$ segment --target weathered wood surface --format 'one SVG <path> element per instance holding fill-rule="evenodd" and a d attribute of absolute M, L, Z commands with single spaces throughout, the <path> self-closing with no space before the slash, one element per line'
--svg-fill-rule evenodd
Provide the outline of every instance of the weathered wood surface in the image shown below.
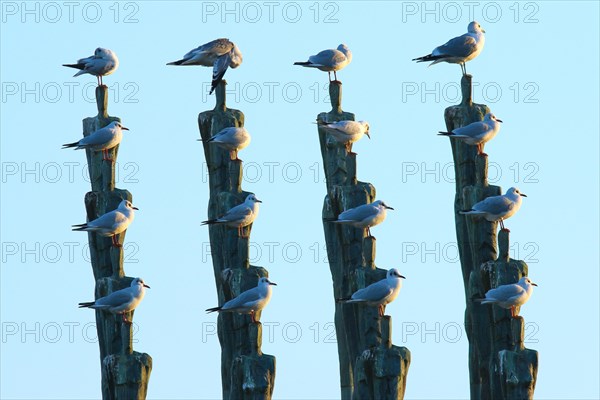
<path fill-rule="evenodd" d="M 221 370 L 223 399 L 270 399 L 273 392 L 275 377 L 275 357 L 261 353 L 262 327 L 260 322 L 252 323 L 250 316 L 233 313 L 223 313 L 218 316 L 218 335 L 221 346 Z M 215 281 L 220 305 L 247 290 L 256 286 L 259 277 L 269 276 L 265 268 L 249 265 L 249 236 L 253 225 L 243 228 L 244 237 L 239 237 L 237 229 L 218 225 L 208 225 Z M 229 152 L 218 147 L 204 142 L 204 152 L 209 173 L 209 182 L 210 194 L 208 210 L 208 219 L 218 218 L 231 208 L 243 202 L 249 193 L 242 190 L 242 160 L 231 160 Z M 241 111 L 227 108 L 225 93 L 226 81 L 222 80 L 215 89 L 216 99 L 216 107 L 212 110 L 199 113 L 198 122 L 201 138 L 206 140 L 226 127 L 242 127 L 244 123 L 244 115 Z M 260 311 L 255 318 L 260 319 Z"/>
<path fill-rule="evenodd" d="M 96 314 L 96 323 L 100 353 L 102 380 L 101 386 L 103 399 L 145 399 L 152 366 L 152 359 L 148 354 L 135 352 L 132 345 L 132 326 L 123 323 L 121 317 L 97 309 Z M 102 152 L 86 151 L 92 190 L 85 195 L 85 204 L 88 222 L 108 212 L 114 210 L 123 199 L 132 200 L 132 194 L 126 190 L 115 188 L 115 168 L 118 152 L 118 145 L 109 151 L 109 155 L 115 162 L 102 161 Z M 95 298 L 97 299 L 118 290 L 129 287 L 133 278 L 125 276 L 123 266 L 124 248 L 112 246 L 111 238 L 102 237 L 94 233 L 88 233 L 91 262 L 95 281 Z M 115 120 L 120 121 L 118 117 L 108 116 L 108 87 L 99 85 L 96 89 L 96 99 L 99 115 L 83 119 L 83 133 L 85 137 Z M 118 237 L 119 243 L 123 244 L 126 232 L 122 232 Z M 125 316 L 131 321 L 134 311 Z"/>
<path fill-rule="evenodd" d="M 458 140 L 450 140 L 454 162 L 456 186 L 456 194 L 454 204 L 456 231 L 466 300 L 465 323 L 469 346 L 470 397 L 475 400 L 484 399 L 499 399 L 532 398 L 537 374 L 537 352 L 523 348 L 523 318 L 511 319 L 509 311 L 493 306 L 481 304 L 473 300 L 484 297 L 487 290 L 502 284 L 513 283 L 528 273 L 525 262 L 509 259 L 509 233 L 501 230 L 499 248 L 497 241 L 497 223 L 459 213 L 487 197 L 501 194 L 501 187 L 489 185 L 487 178 L 488 158 L 486 154 L 478 155 L 476 146 L 469 146 Z M 461 104 L 447 108 L 444 113 L 447 131 L 481 120 L 491 110 L 485 105 L 472 103 L 471 75 L 464 75 L 461 84 L 463 98 Z"/>
<path fill-rule="evenodd" d="M 375 266 L 376 242 L 375 237 L 366 237 L 363 230 L 330 223 L 324 220 L 336 218 L 343 210 L 375 201 L 375 188 L 369 183 L 357 181 L 356 154 L 349 154 L 342 145 L 330 139 L 322 129 L 318 128 L 319 138 L 326 179 L 327 192 L 322 213 L 329 264 L 333 282 L 335 299 L 348 297 L 357 290 L 386 277 L 386 271 Z M 406 377 L 410 363 L 410 353 L 407 348 L 394 346 L 391 342 L 391 320 L 389 316 L 379 317 L 377 308 L 336 303 L 335 316 L 340 372 L 341 399 L 401 399 L 405 395 Z M 355 119 L 354 114 L 341 110 L 341 82 L 333 81 L 329 88 L 332 110 L 318 115 L 317 122 L 333 122 Z"/>

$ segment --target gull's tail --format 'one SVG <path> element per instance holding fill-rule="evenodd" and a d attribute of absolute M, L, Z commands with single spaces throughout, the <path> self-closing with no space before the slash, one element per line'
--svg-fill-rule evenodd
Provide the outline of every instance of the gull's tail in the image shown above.
<path fill-rule="evenodd" d="M 445 57 L 446 56 L 440 55 L 436 55 L 431 54 L 423 56 L 411 60 L 413 61 L 420 62 L 437 61 Z"/>
<path fill-rule="evenodd" d="M 62 149 L 69 148 L 78 147 L 77 150 L 79 147 L 79 141 L 76 141 L 76 142 L 64 144 L 61 146 L 63 146 Z"/>
<path fill-rule="evenodd" d="M 181 59 L 181 60 L 174 61 L 166 64 L 167 65 L 181 65 L 186 61 L 185 59 Z"/>
<path fill-rule="evenodd" d="M 208 225 L 217 224 L 219 223 L 218 219 L 213 219 L 209 220 L 203 221 L 202 220 L 201 225 Z"/>
<path fill-rule="evenodd" d="M 72 225 L 72 231 L 86 231 L 88 228 L 87 223 L 83 224 Z"/>
<path fill-rule="evenodd" d="M 204 310 L 208 313 L 216 312 L 221 310 L 221 307 L 214 307 L 212 308 L 211 308 Z"/>
<path fill-rule="evenodd" d="M 444 136 L 454 136 L 455 134 L 451 132 L 445 132 L 439 131 L 439 134 L 437 135 Z"/>
<path fill-rule="evenodd" d="M 77 64 L 63 64 L 62 66 L 73 68 L 77 69 L 82 70 L 85 68 L 85 64 L 83 63 L 79 63 Z"/>
<path fill-rule="evenodd" d="M 315 66 L 309 61 L 305 61 L 307 62 L 296 62 L 292 65 L 298 65 L 306 67 L 311 67 Z"/>
<path fill-rule="evenodd" d="M 94 302 L 82 302 L 84 303 L 79 303 L 79 308 L 88 308 L 94 305 L 96 303 Z"/>

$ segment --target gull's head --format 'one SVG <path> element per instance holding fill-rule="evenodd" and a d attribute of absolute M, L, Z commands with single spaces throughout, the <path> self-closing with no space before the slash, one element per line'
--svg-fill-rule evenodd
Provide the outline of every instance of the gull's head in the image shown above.
<path fill-rule="evenodd" d="M 263 277 L 259 278 L 259 285 L 266 286 L 277 285 L 276 283 L 272 282 L 266 277 Z"/>
<path fill-rule="evenodd" d="M 387 274 L 387 278 L 400 279 L 406 279 L 403 275 L 402 276 L 396 268 L 391 268 L 393 269 L 388 270 Z"/>
<path fill-rule="evenodd" d="M 119 208 L 124 209 L 138 210 L 138 208 L 133 206 L 133 205 L 130 201 L 125 199 L 124 201 L 123 199 L 119 205 Z"/>
<path fill-rule="evenodd" d="M 231 60 L 230 65 L 231 68 L 236 68 L 242 63 L 243 59 L 242 53 L 241 52 L 237 46 L 233 42 L 233 47 L 230 53 Z"/>
<path fill-rule="evenodd" d="M 515 187 L 511 187 L 507 192 L 506 195 L 514 196 L 519 197 L 519 196 L 526 197 L 528 196 L 522 193 L 521 193 L 519 189 Z"/>
<path fill-rule="evenodd" d="M 131 283 L 131 287 L 139 286 L 142 287 L 149 288 L 151 287 L 147 285 L 142 278 L 137 277 L 133 279 L 133 280 Z"/>
<path fill-rule="evenodd" d="M 496 121 L 502 123 L 503 121 L 499 119 L 492 113 L 487 113 L 484 118 L 486 120 Z"/>
<path fill-rule="evenodd" d="M 387 209 L 393 210 L 395 209 L 387 205 L 384 201 L 380 200 L 378 200 L 374 202 L 373 205 Z"/>
<path fill-rule="evenodd" d="M 129 128 L 124 127 L 119 121 L 115 121 L 111 123 L 112 127 L 121 129 L 122 130 L 129 130 Z"/>
<path fill-rule="evenodd" d="M 349 62 L 352 60 L 352 53 L 349 49 L 345 44 L 340 44 L 337 48 L 337 50 L 341 52 L 345 55 Z"/>
<path fill-rule="evenodd" d="M 478 33 L 480 32 L 485 33 L 485 31 L 477 21 L 472 21 L 468 26 L 468 32 L 471 33 Z"/>
<path fill-rule="evenodd" d="M 523 286 L 528 285 L 532 285 L 537 287 L 538 285 L 532 282 L 529 278 L 524 276 L 519 280 L 519 284 Z"/>
<path fill-rule="evenodd" d="M 111 50 L 104 48 L 100 48 L 100 47 L 95 50 L 94 55 L 94 56 L 98 58 L 108 59 L 115 58 L 116 60 L 116 55 Z"/>
<path fill-rule="evenodd" d="M 370 129 L 369 123 L 366 121 L 358 121 L 363 127 L 364 131 L 364 135 L 365 134 L 371 139 L 369 131 Z"/>
<path fill-rule="evenodd" d="M 255 203 L 262 203 L 262 201 L 258 199 L 257 198 L 254 194 L 249 194 L 246 198 L 246 202 Z"/>

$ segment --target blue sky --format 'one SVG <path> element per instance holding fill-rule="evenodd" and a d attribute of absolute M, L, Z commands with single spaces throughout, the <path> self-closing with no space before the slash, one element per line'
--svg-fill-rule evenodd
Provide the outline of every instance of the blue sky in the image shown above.
<path fill-rule="evenodd" d="M 117 186 L 131 191 L 140 210 L 127 234 L 125 271 L 131 276 L 141 276 L 152 287 L 136 313 L 135 350 L 149 353 L 154 361 L 148 398 L 220 398 L 219 352 L 215 316 L 202 312 L 217 303 L 208 243 L 208 230 L 199 224 L 206 216 L 208 184 L 196 120 L 198 113 L 215 106 L 208 92 L 211 70 L 199 67 L 180 68 L 164 66 L 192 48 L 219 37 L 229 37 L 244 53 L 243 65 L 227 72 L 229 107 L 243 110 L 253 143 L 239 154 L 245 162 L 245 190 L 253 191 L 264 202 L 252 233 L 251 263 L 265 267 L 278 285 L 264 314 L 263 352 L 277 356 L 276 398 L 339 398 L 337 353 L 333 325 L 334 306 L 320 217 L 325 188 L 316 127 L 311 123 L 319 112 L 329 110 L 326 73 L 291 66 L 319 51 L 346 43 L 355 58 L 338 76 L 344 85 L 343 109 L 370 123 L 372 139 L 356 143 L 359 179 L 375 184 L 377 196 L 396 209 L 372 232 L 378 239 L 377 266 L 397 269 L 408 278 L 397 300 L 386 309 L 393 319 L 394 344 L 407 346 L 412 351 L 406 398 L 464 398 L 468 396 L 467 339 L 463 328 L 464 298 L 453 223 L 454 185 L 450 145 L 435 134 L 444 128 L 443 109 L 459 101 L 460 67 L 446 64 L 429 67 L 409 61 L 464 31 L 470 21 L 476 18 L 487 32 L 485 49 L 466 69 L 475 76 L 474 101 L 487 104 L 504 123 L 498 136 L 485 147 L 490 157 L 490 180 L 504 189 L 517 185 L 527 196 L 519 213 L 505 223 L 511 230 L 512 256 L 528 262 L 531 277 L 539 286 L 521 313 L 526 321 L 526 346 L 541 352 L 536 398 L 598 398 L 599 321 L 598 228 L 598 69 L 598 3 L 590 1 L 492 2 L 249 2 L 91 2 L 55 3 L 3 1 L 1 31 L 1 244 L 1 398 L 98 398 L 100 373 L 93 312 L 76 308 L 76 303 L 93 298 L 94 284 L 87 252 L 87 235 L 70 232 L 70 225 L 85 221 L 83 198 L 88 189 L 84 154 L 59 148 L 81 136 L 81 120 L 96 113 L 93 76 L 72 77 L 74 72 L 59 65 L 90 55 L 98 45 L 116 51 L 122 65 L 103 81 L 111 87 L 109 114 L 119 116 L 128 128 L 119 153 Z M 298 377 L 310 375 L 311 385 L 297 385 Z"/>

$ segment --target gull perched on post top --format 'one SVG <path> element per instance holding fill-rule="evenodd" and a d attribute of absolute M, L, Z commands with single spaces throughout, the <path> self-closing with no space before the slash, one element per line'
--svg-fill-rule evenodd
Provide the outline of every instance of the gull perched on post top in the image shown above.
<path fill-rule="evenodd" d="M 500 125 L 503 121 L 499 119 L 492 113 L 487 113 L 485 116 L 483 121 L 477 121 L 463 127 L 457 128 L 449 132 L 440 131 L 439 135 L 457 139 L 464 142 L 469 145 L 477 145 L 478 154 L 483 155 L 483 145 L 494 138 L 500 130 Z"/>
<path fill-rule="evenodd" d="M 220 224 L 231 227 L 236 227 L 238 230 L 238 235 L 243 238 L 245 238 L 242 233 L 242 228 L 251 224 L 252 224 L 258 215 L 259 209 L 259 203 L 263 201 L 258 200 L 254 194 L 249 194 L 243 203 L 232 208 L 224 215 L 219 218 L 204 221 L 200 224 L 207 225 Z"/>
<path fill-rule="evenodd" d="M 223 306 L 206 309 L 207 313 L 216 312 L 236 312 L 242 314 L 250 314 L 252 322 L 255 323 L 255 313 L 262 310 L 270 302 L 272 291 L 271 285 L 278 285 L 272 282 L 266 277 L 260 277 L 257 286 L 242 293 L 238 296 L 226 302 Z"/>
<path fill-rule="evenodd" d="M 295 62 L 294 65 L 299 65 L 304 67 L 315 68 L 319 69 L 319 70 L 328 72 L 329 81 L 331 82 L 330 74 L 333 70 L 336 83 L 337 79 L 336 71 L 343 69 L 352 61 L 352 53 L 345 44 L 340 44 L 337 49 L 332 49 L 324 50 L 315 55 L 310 56 L 307 62 Z"/>
<path fill-rule="evenodd" d="M 138 210 L 138 208 L 133 206 L 129 200 L 122 200 L 119 205 L 115 210 L 106 213 L 96 219 L 83 224 L 73 225 L 73 231 L 82 231 L 95 232 L 102 236 L 112 238 L 112 244 L 116 247 L 123 247 L 117 240 L 116 235 L 126 230 L 134 219 L 134 210 Z"/>
<path fill-rule="evenodd" d="M 133 310 L 137 307 L 144 297 L 145 293 L 145 288 L 151 288 L 140 278 L 134 278 L 129 288 L 125 288 L 114 292 L 104 297 L 98 299 L 92 302 L 87 302 L 79 303 L 79 308 L 89 308 L 103 310 L 116 314 L 120 314 L 124 323 L 129 324 L 133 323 L 125 318 L 125 313 Z"/>
<path fill-rule="evenodd" d="M 518 188 L 512 187 L 506 192 L 506 195 L 492 196 L 487 198 L 477 203 L 470 208 L 472 209 L 460 211 L 460 214 L 480 216 L 484 217 L 487 221 L 492 222 L 499 221 L 502 230 L 506 230 L 502 221 L 509 218 L 512 216 L 520 209 L 523 197 L 527 197 L 528 196 L 520 192 Z"/>
<path fill-rule="evenodd" d="M 319 122 L 318 125 L 333 137 L 338 142 L 344 144 L 348 153 L 353 154 L 352 149 L 352 145 L 359 140 L 365 135 L 370 138 L 369 130 L 370 128 L 368 122 L 364 121 L 340 121 L 333 123 Z"/>
<path fill-rule="evenodd" d="M 78 60 L 76 64 L 62 64 L 64 66 L 81 70 L 75 74 L 74 77 L 84 74 L 90 74 L 96 76 L 99 86 L 103 85 L 102 78 L 115 72 L 119 65 L 119 61 L 115 53 L 111 50 L 98 47 L 92 56 Z"/>
<path fill-rule="evenodd" d="M 130 130 L 117 121 L 113 121 L 108 125 L 98 130 L 76 142 L 65 144 L 63 144 L 63 149 L 68 148 L 75 148 L 75 150 L 84 149 L 88 149 L 96 151 L 102 151 L 103 156 L 102 160 L 113 161 L 112 158 L 108 158 L 108 150 L 120 144 L 122 137 L 122 130 Z"/>
<path fill-rule="evenodd" d="M 340 214 L 337 219 L 327 220 L 329 222 L 350 225 L 357 228 L 366 229 L 369 237 L 371 237 L 370 227 L 377 225 L 385 220 L 386 216 L 386 209 L 394 210 L 393 208 L 388 206 L 383 200 L 378 200 L 372 203 L 359 206 L 345 211 Z"/>
<path fill-rule="evenodd" d="M 387 271 L 386 278 L 357 291 L 349 299 L 338 299 L 338 302 L 343 303 L 363 303 L 372 306 L 378 306 L 379 317 L 384 315 L 384 306 L 392 302 L 397 297 L 402 286 L 402 281 L 400 280 L 405 278 L 397 269 L 393 268 Z"/>
<path fill-rule="evenodd" d="M 468 26 L 468 32 L 460 36 L 453 38 L 446 43 L 437 47 L 428 55 L 413 59 L 412 61 L 423 62 L 433 61 L 429 66 L 442 62 L 460 64 L 463 75 L 467 75 L 465 63 L 477 57 L 483 49 L 485 42 L 485 32 L 477 21 L 472 21 Z"/>
<path fill-rule="evenodd" d="M 169 65 L 179 65 L 184 66 L 193 65 L 197 65 L 209 67 L 213 67 L 213 71 L 211 87 L 209 94 L 212 94 L 215 89 L 229 67 L 236 69 L 243 61 L 242 53 L 236 45 L 228 39 L 224 38 L 220 38 L 202 45 L 190 51 L 184 55 L 182 59 L 172 62 L 166 64 Z"/>
<path fill-rule="evenodd" d="M 484 299 L 475 299 L 483 304 L 495 304 L 505 309 L 511 309 L 511 318 L 517 318 L 516 307 L 521 306 L 528 301 L 533 291 L 533 286 L 539 286 L 526 277 L 522 277 L 517 283 L 502 285 L 487 292 Z"/>

